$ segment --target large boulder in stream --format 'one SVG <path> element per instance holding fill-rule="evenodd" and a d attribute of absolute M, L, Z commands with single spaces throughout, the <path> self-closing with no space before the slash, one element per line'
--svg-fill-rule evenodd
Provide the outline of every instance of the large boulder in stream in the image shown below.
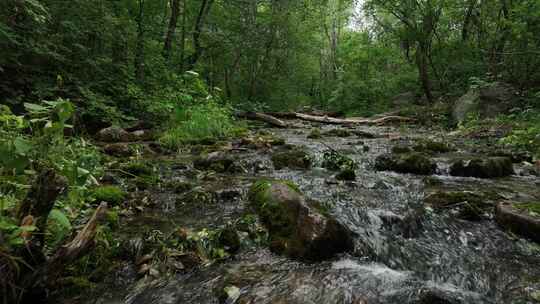
<path fill-rule="evenodd" d="M 200 156 L 194 159 L 193 164 L 195 169 L 206 171 L 210 170 L 219 173 L 234 173 L 239 171 L 239 168 L 236 164 L 237 160 L 233 157 L 223 152 L 213 152 L 206 155 Z"/>
<path fill-rule="evenodd" d="M 394 171 L 400 173 L 408 173 L 422 175 L 430 175 L 436 173 L 437 166 L 435 162 L 424 153 L 410 152 L 411 153 L 391 154 L 384 154 L 377 157 L 375 164 L 375 169 L 379 171 Z"/>
<path fill-rule="evenodd" d="M 512 160 L 506 157 L 486 157 L 488 158 L 483 158 L 461 159 L 453 162 L 450 168 L 450 175 L 455 176 L 466 177 L 489 178 L 505 177 L 514 174 L 514 170 Z"/>
<path fill-rule="evenodd" d="M 353 246 L 352 234 L 347 228 L 331 217 L 322 205 L 318 202 L 306 200 L 296 186 L 289 182 L 283 181 L 272 181 L 262 180 L 253 184 L 249 193 L 250 199 L 263 223 L 269 231 L 272 250 L 285 254 L 291 257 L 315 261 L 332 257 L 336 254 L 352 250 Z"/>
<path fill-rule="evenodd" d="M 471 89 L 464 95 L 455 102 L 452 112 L 453 119 L 458 123 L 466 120 L 468 116 L 474 113 L 478 114 L 482 117 L 495 117 L 496 115 L 504 113 L 515 107 L 518 99 L 516 98 L 515 89 L 511 86 L 504 83 L 496 82 L 489 85 Z"/>
<path fill-rule="evenodd" d="M 502 202 L 497 205 L 496 212 L 496 220 L 498 224 L 511 231 L 540 243 L 540 202 L 532 203 L 520 203 Z"/>

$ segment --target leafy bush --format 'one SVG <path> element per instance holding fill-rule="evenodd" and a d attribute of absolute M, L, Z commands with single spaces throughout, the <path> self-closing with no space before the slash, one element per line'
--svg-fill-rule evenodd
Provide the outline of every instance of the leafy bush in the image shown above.
<path fill-rule="evenodd" d="M 200 141 L 202 139 L 221 139 L 229 137 L 242 130 L 236 124 L 232 116 L 232 110 L 227 106 L 220 105 L 213 101 L 205 103 L 197 104 L 193 106 L 185 108 L 178 108 L 175 116 L 172 121 L 170 129 L 166 130 L 160 140 L 168 148 L 177 148 L 182 145 L 187 143 Z"/>
<path fill-rule="evenodd" d="M 119 204 L 123 202 L 125 198 L 126 194 L 123 190 L 116 186 L 103 186 L 97 188 L 93 190 L 92 195 L 97 203 L 102 201 L 107 202 L 113 204 Z"/>

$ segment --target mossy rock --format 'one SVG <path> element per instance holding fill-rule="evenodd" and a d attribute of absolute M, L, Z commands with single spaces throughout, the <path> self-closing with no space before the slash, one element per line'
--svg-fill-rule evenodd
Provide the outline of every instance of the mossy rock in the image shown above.
<path fill-rule="evenodd" d="M 130 162 L 122 166 L 122 170 L 134 176 L 149 176 L 153 175 L 154 171 L 154 170 L 153 166 L 147 163 L 143 162 Z"/>
<path fill-rule="evenodd" d="M 322 133 L 323 136 L 337 137 L 341 137 L 343 138 L 352 136 L 354 134 L 350 131 L 345 129 L 340 128 L 336 128 Z"/>
<path fill-rule="evenodd" d="M 532 163 L 533 161 L 533 157 L 531 153 L 527 151 L 519 151 L 507 150 L 499 149 L 499 150 L 488 152 L 488 156 L 493 157 L 506 157 L 511 159 L 513 163 L 518 163 L 527 162 Z"/>
<path fill-rule="evenodd" d="M 449 144 L 439 141 L 427 140 L 420 140 L 413 148 L 413 150 L 417 152 L 421 152 L 431 154 L 446 153 L 454 151 L 456 149 L 452 148 Z"/>
<path fill-rule="evenodd" d="M 391 152 L 395 154 L 397 154 L 410 153 L 414 151 L 408 146 L 402 145 L 399 145 L 392 147 Z"/>
<path fill-rule="evenodd" d="M 493 178 L 509 176 L 514 174 L 513 164 L 510 158 L 504 157 L 490 157 L 488 158 L 483 158 L 463 159 L 453 162 L 450 168 L 450 174 L 453 176 L 469 177 L 488 178 Z"/>
<path fill-rule="evenodd" d="M 502 202 L 497 205 L 496 212 L 496 220 L 498 224 L 515 233 L 540 243 L 540 202 L 528 203 L 520 203 Z"/>
<path fill-rule="evenodd" d="M 337 253 L 348 251 L 353 248 L 351 232 L 330 216 L 322 204 L 305 200 L 298 188 L 289 182 L 279 181 L 262 180 L 253 184 L 249 192 L 250 199 L 263 223 L 267 227 L 270 237 L 270 246 L 272 250 L 296 258 L 311 260 L 320 260 L 331 257 Z"/>
<path fill-rule="evenodd" d="M 126 193 L 120 188 L 116 186 L 100 186 L 102 187 L 95 188 L 92 192 L 92 197 L 94 197 L 96 202 L 107 202 L 113 204 L 119 204 L 124 201 L 126 197 Z"/>
<path fill-rule="evenodd" d="M 341 180 L 348 181 L 352 181 L 356 180 L 356 174 L 354 170 L 354 169 L 349 168 L 341 171 L 336 175 L 336 179 Z"/>
<path fill-rule="evenodd" d="M 179 194 L 184 193 L 194 188 L 196 186 L 193 183 L 185 181 L 172 181 L 168 183 L 167 183 L 166 187 L 173 190 L 175 193 Z"/>
<path fill-rule="evenodd" d="M 271 158 L 273 163 L 276 170 L 280 170 L 284 168 L 297 169 L 309 169 L 312 164 L 311 158 L 309 154 L 299 149 L 293 149 L 293 150 L 274 153 Z"/>
<path fill-rule="evenodd" d="M 204 189 L 200 187 L 198 187 L 186 193 L 176 200 L 177 202 L 191 205 L 204 205 L 215 204 L 217 201 L 217 197 L 216 193 Z"/>
<path fill-rule="evenodd" d="M 378 156 L 375 163 L 375 169 L 379 171 L 394 171 L 400 173 L 408 173 L 422 175 L 430 175 L 435 173 L 437 169 L 437 165 L 425 154 L 417 152 L 410 152 L 412 153 L 394 154 L 386 154 Z"/>
<path fill-rule="evenodd" d="M 343 154 L 333 150 L 328 150 L 323 155 L 323 160 L 322 167 L 327 169 L 336 171 L 339 170 L 345 170 L 349 169 L 353 170 L 357 168 L 357 164 L 349 157 Z"/>
<path fill-rule="evenodd" d="M 218 173 L 224 173 L 229 171 L 233 166 L 235 162 L 235 159 L 221 152 L 214 152 L 205 156 L 201 156 L 195 159 L 193 162 L 194 167 L 199 170 L 205 170 L 205 171 L 209 170 L 214 171 Z"/>
<path fill-rule="evenodd" d="M 315 128 L 311 130 L 310 134 L 308 134 L 307 138 L 310 139 L 318 139 L 322 138 L 322 134 L 320 129 L 316 128 Z"/>
<path fill-rule="evenodd" d="M 463 219 L 472 220 L 480 220 L 485 213 L 494 206 L 487 201 L 488 199 L 482 194 L 469 191 L 437 191 L 426 196 L 424 200 L 425 203 L 439 210 L 450 208 L 459 208 L 459 217 Z"/>

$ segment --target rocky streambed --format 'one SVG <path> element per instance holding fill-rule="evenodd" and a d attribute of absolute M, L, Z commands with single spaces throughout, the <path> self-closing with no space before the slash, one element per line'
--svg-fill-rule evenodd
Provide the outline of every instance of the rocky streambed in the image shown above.
<path fill-rule="evenodd" d="M 78 301 L 89 303 L 170 304 L 175 303 L 522 303 L 538 303 L 540 299 L 540 246 L 532 240 L 538 237 L 536 209 L 540 203 L 540 179 L 531 159 L 501 152 L 489 154 L 474 152 L 492 150 L 485 143 L 466 140 L 458 135 L 416 127 L 364 127 L 346 128 L 297 122 L 297 128 L 285 129 L 252 128 L 248 137 L 220 145 L 198 146 L 182 156 L 153 156 L 148 159 L 159 176 L 157 182 L 122 180 L 113 175 L 109 182 L 122 184 L 131 191 L 127 211 L 121 211 L 117 232 L 124 240 L 124 261 L 108 274 L 110 278 L 97 296 Z M 503 207 L 506 212 L 502 218 L 497 215 Z M 118 165 L 121 172 L 131 169 Z"/>

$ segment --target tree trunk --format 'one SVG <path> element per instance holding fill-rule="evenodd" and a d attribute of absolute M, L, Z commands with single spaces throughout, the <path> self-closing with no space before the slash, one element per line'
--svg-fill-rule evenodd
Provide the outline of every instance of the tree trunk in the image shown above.
<path fill-rule="evenodd" d="M 419 74 L 419 78 L 421 82 L 423 90 L 427 100 L 430 104 L 434 102 L 433 96 L 431 90 L 431 83 L 429 75 L 428 47 L 424 44 L 420 42 L 416 51 L 416 61 Z"/>
<path fill-rule="evenodd" d="M 144 82 L 144 28 L 143 24 L 144 10 L 144 0 L 138 0 L 139 8 L 138 15 L 136 19 L 137 25 L 137 35 L 135 57 L 135 75 L 136 79 L 140 82 Z"/>
<path fill-rule="evenodd" d="M 182 0 L 182 29 L 180 47 L 180 70 L 183 74 L 184 70 L 185 50 L 186 30 L 187 9 L 186 4 L 186 0 Z"/>
<path fill-rule="evenodd" d="M 170 0 L 171 14 L 169 22 L 168 29 L 164 44 L 163 53 L 164 58 L 168 60 L 170 57 L 171 50 L 176 30 L 178 18 L 180 13 L 180 0 Z"/>
<path fill-rule="evenodd" d="M 194 52 L 188 60 L 187 67 L 188 69 L 192 69 L 198 61 L 201 56 L 203 52 L 203 49 L 201 45 L 200 38 L 204 24 L 206 18 L 209 13 L 212 6 L 214 0 L 202 0 L 198 16 L 197 17 L 193 33 L 193 44 Z"/>

